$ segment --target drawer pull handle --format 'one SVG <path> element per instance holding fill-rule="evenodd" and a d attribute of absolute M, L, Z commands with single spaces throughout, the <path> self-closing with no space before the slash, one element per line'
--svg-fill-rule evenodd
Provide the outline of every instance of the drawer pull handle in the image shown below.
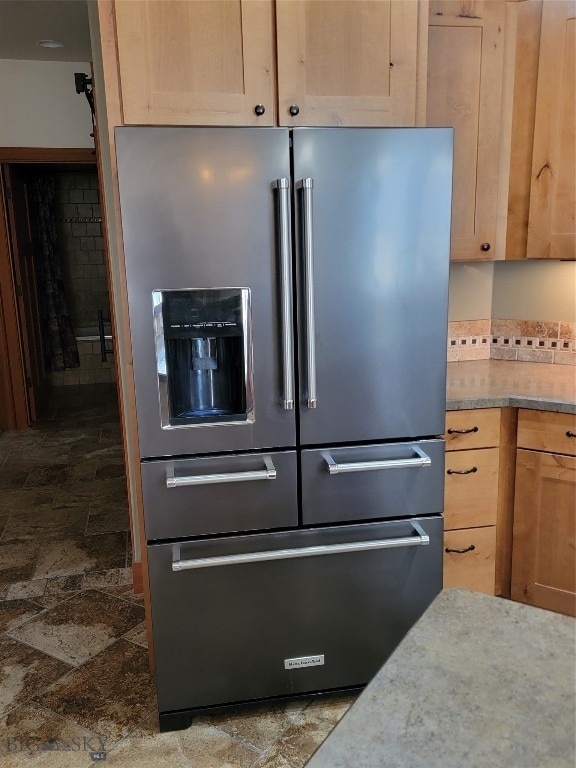
<path fill-rule="evenodd" d="M 417 456 L 413 458 L 403 459 L 391 459 L 370 461 L 356 462 L 336 463 L 328 451 L 322 454 L 327 466 L 328 472 L 332 475 L 349 472 L 353 472 L 408 468 L 421 468 L 431 466 L 432 460 L 417 444 L 410 447 Z"/>
<path fill-rule="evenodd" d="M 465 475 L 478 472 L 477 467 L 474 466 L 469 469 L 465 470 L 458 470 L 448 469 L 447 472 L 448 475 L 456 474 L 461 475 Z"/>
<path fill-rule="evenodd" d="M 178 571 L 202 568 L 289 559 L 368 551 L 392 548 L 420 546 L 429 546 L 430 538 L 424 529 L 416 521 L 410 521 L 414 533 L 407 537 L 351 542 L 328 545 L 324 545 L 227 555 L 184 560 L 181 559 L 181 544 L 174 544 L 172 548 L 172 571 Z"/>
<path fill-rule="evenodd" d="M 474 433 L 479 431 L 479 427 L 475 426 L 469 429 L 457 429 L 449 428 L 447 431 L 448 434 L 467 434 Z"/>
<path fill-rule="evenodd" d="M 445 548 L 445 552 L 448 553 L 456 553 L 461 554 L 469 552 L 475 550 L 475 545 L 472 544 L 466 548 L 461 549 L 455 548 Z"/>
<path fill-rule="evenodd" d="M 576 433 L 574 433 L 571 431 L 567 431 L 566 434 L 567 437 L 572 438 L 576 438 Z"/>
<path fill-rule="evenodd" d="M 216 484 L 232 482 L 254 481 L 261 480 L 272 480 L 276 479 L 277 473 L 270 457 L 264 457 L 264 461 L 266 469 L 241 472 L 221 473 L 206 475 L 198 475 L 179 477 L 174 477 L 173 470 L 166 476 L 166 488 L 183 487 L 197 485 Z"/>

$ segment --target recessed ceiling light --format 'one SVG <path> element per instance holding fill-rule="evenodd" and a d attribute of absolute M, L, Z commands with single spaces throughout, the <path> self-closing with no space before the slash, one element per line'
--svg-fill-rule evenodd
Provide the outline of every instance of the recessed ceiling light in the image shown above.
<path fill-rule="evenodd" d="M 47 39 L 45 40 L 41 40 L 37 42 L 38 46 L 46 48 L 59 48 L 64 47 L 64 43 L 57 40 Z"/>

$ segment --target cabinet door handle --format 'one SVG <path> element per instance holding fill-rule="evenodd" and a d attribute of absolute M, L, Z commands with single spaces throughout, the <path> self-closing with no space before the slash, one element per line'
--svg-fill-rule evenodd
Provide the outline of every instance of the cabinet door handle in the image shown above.
<path fill-rule="evenodd" d="M 566 434 L 567 437 L 572 438 L 576 438 L 576 434 L 571 431 L 567 431 Z"/>
<path fill-rule="evenodd" d="M 466 548 L 461 549 L 455 548 L 445 548 L 445 552 L 448 553 L 456 553 L 461 554 L 469 552 L 475 550 L 475 545 L 472 544 Z"/>
<path fill-rule="evenodd" d="M 475 426 L 469 429 L 455 429 L 451 428 L 447 430 L 448 435 L 449 434 L 467 434 L 474 433 L 479 431 L 479 427 Z"/>
<path fill-rule="evenodd" d="M 448 469 L 447 472 L 448 475 L 456 474 L 461 475 L 465 475 L 478 472 L 477 467 L 474 466 L 469 469 L 465 470 L 458 470 Z"/>

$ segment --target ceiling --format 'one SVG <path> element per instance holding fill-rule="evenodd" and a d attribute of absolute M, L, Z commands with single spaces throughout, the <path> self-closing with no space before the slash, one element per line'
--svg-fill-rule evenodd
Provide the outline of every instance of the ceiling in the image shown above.
<path fill-rule="evenodd" d="M 87 6 L 87 0 L 0 0 L 0 59 L 10 59 L 87 62 L 92 61 Z M 64 47 L 52 49 L 40 47 L 35 43 L 45 39 L 54 39 L 65 43 Z"/>

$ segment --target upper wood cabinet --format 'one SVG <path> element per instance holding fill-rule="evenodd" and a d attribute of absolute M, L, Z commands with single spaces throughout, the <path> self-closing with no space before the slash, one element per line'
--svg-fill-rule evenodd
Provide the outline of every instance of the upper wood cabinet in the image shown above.
<path fill-rule="evenodd" d="M 238 0 L 138 0 L 114 0 L 116 37 L 123 120 L 125 124 L 191 125 L 296 125 L 411 126 L 424 121 L 427 0 Z"/>
<path fill-rule="evenodd" d="M 503 258 L 503 254 L 495 254 L 500 163 L 502 96 L 504 73 L 504 47 L 506 4 L 503 0 L 430 0 L 428 64 L 427 126 L 454 126 L 455 135 L 451 259 L 467 260 Z"/>
<path fill-rule="evenodd" d="M 174 2 L 162 0 L 116 0 L 114 5 L 123 118 L 125 124 L 194 125 L 273 125 L 275 114 L 273 31 L 273 9 L 271 0 L 185 0 Z"/>
<path fill-rule="evenodd" d="M 576 259 L 576 145 L 575 141 L 576 131 L 575 119 L 576 109 L 576 0 L 546 0 L 543 4 L 538 73 L 528 228 L 527 258 Z"/>
<path fill-rule="evenodd" d="M 358 126 L 412 126 L 416 124 L 419 36 L 419 14 L 425 5 L 414 1 L 382 0 L 276 0 L 279 125 Z"/>

